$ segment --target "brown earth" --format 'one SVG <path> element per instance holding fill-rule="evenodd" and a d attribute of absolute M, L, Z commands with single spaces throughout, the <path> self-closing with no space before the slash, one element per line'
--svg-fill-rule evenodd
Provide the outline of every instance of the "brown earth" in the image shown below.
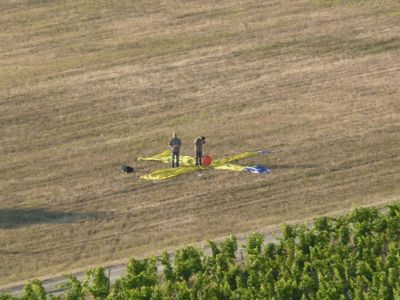
<path fill-rule="evenodd" d="M 161 1 L 73 0 L 69 1 L 5 0 L 0 3 L 0 241 L 0 284 L 123 260 L 133 256 L 142 257 L 178 246 L 233 234 L 265 229 L 296 220 L 310 220 L 320 215 L 344 212 L 356 206 L 382 205 L 400 199 L 400 6 L 398 1 L 354 1 L 332 5 L 325 1 Z M 172 131 L 177 132 L 184 142 L 183 153 L 192 155 L 192 140 L 199 135 L 207 136 L 206 152 L 217 158 L 250 150 L 267 149 L 277 151 L 270 155 L 245 160 L 245 164 L 261 164 L 272 168 L 273 172 L 267 176 L 236 172 L 210 170 L 200 177 L 192 174 L 161 182 L 142 181 L 139 176 L 166 166 L 156 163 L 136 161 L 137 157 L 151 155 L 165 150 Z M 132 175 L 121 174 L 118 167 L 127 162 L 138 171 Z"/>

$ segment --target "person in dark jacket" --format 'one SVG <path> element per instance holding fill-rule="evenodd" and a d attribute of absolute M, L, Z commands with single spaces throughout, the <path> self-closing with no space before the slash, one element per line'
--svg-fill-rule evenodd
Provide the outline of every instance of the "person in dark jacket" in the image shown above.
<path fill-rule="evenodd" d="M 180 148 L 182 144 L 180 139 L 177 137 L 176 133 L 173 133 L 173 136 L 169 143 L 170 149 L 171 149 L 172 159 L 172 167 L 179 167 L 179 158 Z"/>
<path fill-rule="evenodd" d="M 199 136 L 194 140 L 195 150 L 196 166 L 202 165 L 202 160 L 203 152 L 202 154 L 203 148 L 203 144 L 205 144 L 205 137 L 203 136 Z"/>

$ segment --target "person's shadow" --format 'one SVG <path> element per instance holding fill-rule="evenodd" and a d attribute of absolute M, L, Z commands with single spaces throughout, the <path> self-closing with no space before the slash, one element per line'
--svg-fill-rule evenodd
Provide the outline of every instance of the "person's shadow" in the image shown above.
<path fill-rule="evenodd" d="M 73 223 L 81 220 L 95 218 L 101 218 L 105 217 L 105 213 L 98 212 L 92 213 L 69 212 L 51 211 L 44 208 L 0 208 L 0 229 L 11 229 L 38 224 L 55 223 L 53 224 L 66 223 Z"/>

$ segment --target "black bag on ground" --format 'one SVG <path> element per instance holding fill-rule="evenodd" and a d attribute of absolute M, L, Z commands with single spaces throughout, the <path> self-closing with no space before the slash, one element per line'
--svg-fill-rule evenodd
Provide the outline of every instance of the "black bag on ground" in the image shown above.
<path fill-rule="evenodd" d="M 128 173 L 132 173 L 134 172 L 134 168 L 128 165 L 125 164 L 121 166 L 121 172 Z"/>

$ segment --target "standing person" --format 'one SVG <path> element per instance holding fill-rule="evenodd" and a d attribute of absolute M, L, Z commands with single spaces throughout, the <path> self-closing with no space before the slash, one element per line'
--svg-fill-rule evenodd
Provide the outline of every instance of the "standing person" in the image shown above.
<path fill-rule="evenodd" d="M 204 143 L 205 145 L 205 137 L 203 136 L 198 136 L 194 141 L 195 148 L 196 166 L 202 165 L 202 149 Z"/>
<path fill-rule="evenodd" d="M 173 136 L 169 143 L 172 155 L 172 167 L 179 167 L 179 158 L 180 148 L 182 144 L 180 139 L 177 137 L 176 133 L 173 133 Z"/>

